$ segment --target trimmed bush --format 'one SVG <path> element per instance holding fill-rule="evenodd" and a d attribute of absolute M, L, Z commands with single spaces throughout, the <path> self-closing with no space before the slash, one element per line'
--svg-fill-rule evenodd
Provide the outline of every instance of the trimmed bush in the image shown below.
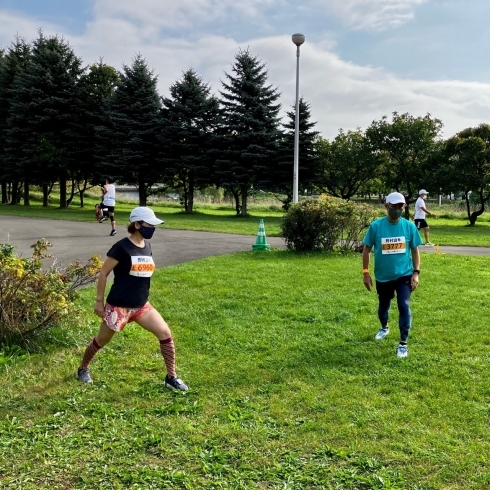
<path fill-rule="evenodd" d="M 317 200 L 309 199 L 293 205 L 284 217 L 281 225 L 282 235 L 288 248 L 299 252 L 320 251 L 330 252 L 337 249 L 342 251 L 357 250 L 361 247 L 362 233 L 378 215 L 378 210 L 367 204 L 362 204 L 325 195 L 321 195 Z"/>
<path fill-rule="evenodd" d="M 99 256 L 92 256 L 86 265 L 76 262 L 65 267 L 61 266 L 55 261 L 47 270 L 43 270 L 42 260 L 53 257 L 46 250 L 52 245 L 43 238 L 31 247 L 33 251 L 32 258 L 22 258 L 14 255 L 14 247 L 8 244 L 0 244 L 0 347 L 18 346 L 31 352 L 48 330 L 60 326 L 69 315 L 70 322 L 76 321 L 80 309 L 73 303 L 76 296 L 76 289 L 94 282 L 100 270 L 102 263 Z"/>

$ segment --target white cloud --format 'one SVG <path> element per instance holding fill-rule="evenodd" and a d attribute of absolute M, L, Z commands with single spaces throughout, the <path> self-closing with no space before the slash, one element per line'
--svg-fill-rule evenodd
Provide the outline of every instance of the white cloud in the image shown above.
<path fill-rule="evenodd" d="M 97 0 L 95 7 L 96 17 L 101 18 L 130 18 L 146 28 L 150 27 L 168 28 L 172 29 L 192 27 L 196 22 L 202 24 L 217 20 L 223 20 L 231 13 L 236 13 L 249 20 L 261 16 L 262 9 L 276 2 L 278 0 L 248 0 L 244 2 L 232 0 L 139 0 Z"/>
<path fill-rule="evenodd" d="M 445 136 L 449 136 L 467 127 L 490 121 L 490 84 L 464 82 L 455 80 L 424 81 L 400 77 L 381 68 L 357 65 L 343 60 L 332 51 L 332 45 L 328 43 L 315 43 L 308 40 L 301 48 L 300 69 L 300 92 L 312 106 L 313 119 L 318 122 L 318 128 L 326 138 L 333 138 L 341 127 L 345 129 L 365 128 L 374 120 L 395 111 L 420 116 L 430 113 L 445 123 Z M 105 62 L 120 69 L 123 62 L 129 65 L 135 53 L 141 53 L 159 77 L 159 90 L 162 95 L 168 95 L 168 87 L 177 80 L 186 69 L 193 67 L 211 86 L 216 94 L 221 87 L 220 81 L 224 76 L 223 71 L 230 72 L 234 57 L 239 48 L 248 48 L 267 65 L 270 82 L 282 92 L 281 100 L 285 111 L 290 109 L 295 97 L 295 49 L 289 36 L 264 37 L 240 43 L 232 38 L 209 34 L 198 35 L 196 40 L 162 35 L 158 26 L 149 22 L 142 28 L 141 23 L 145 14 L 141 13 L 136 23 L 130 16 L 117 15 L 111 19 L 109 10 L 103 15 L 98 15 L 88 24 L 83 35 L 75 36 L 63 31 L 63 27 L 43 24 L 38 21 L 0 10 L 0 43 L 10 44 L 17 32 L 29 39 L 35 38 L 37 28 L 42 26 L 46 34 L 58 33 L 64 36 L 88 65 L 103 55 Z M 107 9 L 111 0 L 99 0 Z M 199 0 L 201 6 L 206 5 L 203 0 Z"/>
<path fill-rule="evenodd" d="M 300 92 L 312 106 L 312 114 L 324 136 L 330 138 L 334 137 L 340 128 L 348 129 L 365 128 L 374 120 L 386 115 L 390 117 L 392 112 L 409 113 L 415 116 L 421 116 L 430 113 L 444 122 L 444 136 L 448 137 L 467 127 L 490 121 L 490 84 L 456 81 L 429 81 L 401 78 L 380 68 L 356 65 L 342 60 L 335 54 L 310 42 L 304 44 L 301 49 L 300 68 Z M 294 103 L 295 91 L 295 57 L 291 50 L 289 36 L 254 40 L 249 43 L 253 53 L 257 53 L 267 63 L 271 82 L 279 86 L 282 93 L 282 102 L 288 109 Z"/>
<path fill-rule="evenodd" d="M 102 56 L 105 62 L 121 70 L 122 63 L 129 65 L 136 53 L 141 53 L 147 61 L 149 66 L 154 69 L 159 78 L 159 88 L 162 95 L 167 94 L 169 86 L 175 82 L 182 72 L 192 67 L 206 80 L 214 79 L 218 85 L 219 77 L 230 64 L 239 46 L 233 39 L 210 35 L 204 35 L 196 41 L 191 41 L 184 38 L 161 38 L 154 32 L 143 31 L 127 21 L 121 20 L 111 21 L 106 19 L 90 23 L 86 33 L 82 36 L 76 37 L 72 36 L 70 40 L 77 53 L 82 55 L 85 63 L 92 63 Z"/>
<path fill-rule="evenodd" d="M 350 26 L 355 29 L 364 30 L 380 30 L 397 27 L 413 19 L 415 8 L 429 0 L 324 0 L 320 0 L 341 19 Z"/>
<path fill-rule="evenodd" d="M 49 35 L 56 34 L 57 28 L 54 24 L 40 21 L 40 20 L 19 14 L 15 12 L 0 9 L 0 46 L 7 47 L 15 40 L 16 35 L 25 38 L 28 43 L 30 41 L 38 36 L 38 29 L 42 28 L 45 34 Z"/>
<path fill-rule="evenodd" d="M 274 5 L 276 13 L 301 11 L 319 6 L 332 12 L 352 29 L 375 30 L 397 27 L 413 19 L 416 7 L 430 0 L 308 0 L 301 5 L 291 0 L 249 0 L 242 2 L 234 0 L 142 0 L 95 0 L 95 14 L 98 19 L 128 19 L 145 29 L 194 29 L 201 30 L 204 25 L 215 21 L 228 23 L 231 16 L 242 22 L 246 21 L 266 24 L 265 11 Z"/>

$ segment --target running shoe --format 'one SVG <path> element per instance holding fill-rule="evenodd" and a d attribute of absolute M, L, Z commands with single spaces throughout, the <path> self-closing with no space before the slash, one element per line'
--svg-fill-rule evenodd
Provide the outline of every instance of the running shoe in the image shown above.
<path fill-rule="evenodd" d="M 170 377 L 168 375 L 165 377 L 164 386 L 167 388 L 172 389 L 176 389 L 182 391 L 187 391 L 188 387 L 180 378 L 176 376 Z"/>
<path fill-rule="evenodd" d="M 381 327 L 375 337 L 376 340 L 380 340 L 386 337 L 389 333 L 389 328 L 385 328 Z"/>
<path fill-rule="evenodd" d="M 399 344 L 397 348 L 397 357 L 402 358 L 406 358 L 408 355 L 408 346 L 405 344 Z"/>
<path fill-rule="evenodd" d="M 434 246 L 434 244 L 430 242 L 426 242 L 425 245 L 426 246 Z"/>
<path fill-rule="evenodd" d="M 114 229 L 110 232 L 110 236 L 113 236 L 117 234 L 115 233 L 117 233 L 115 229 Z"/>
<path fill-rule="evenodd" d="M 87 368 L 79 368 L 78 370 L 77 377 L 80 382 L 85 383 L 93 383 L 93 381 L 90 375 L 89 369 Z"/>

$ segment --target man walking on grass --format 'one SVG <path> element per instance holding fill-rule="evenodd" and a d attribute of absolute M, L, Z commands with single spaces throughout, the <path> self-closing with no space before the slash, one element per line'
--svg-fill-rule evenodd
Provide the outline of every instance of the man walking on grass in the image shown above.
<path fill-rule="evenodd" d="M 427 210 L 425 201 L 427 198 L 428 193 L 425 189 L 419 190 L 419 197 L 415 204 L 415 210 L 414 221 L 416 226 L 418 230 L 423 229 L 425 237 L 425 246 L 433 246 L 429 239 L 429 232 L 430 228 L 425 218 L 426 214 L 432 217 L 437 216 Z"/>
<path fill-rule="evenodd" d="M 404 196 L 396 191 L 387 196 L 385 203 L 387 216 L 376 220 L 370 225 L 363 241 L 363 279 L 364 285 L 370 292 L 373 284 L 369 268 L 371 251 L 374 246 L 374 274 L 379 302 L 378 309 L 378 316 L 380 323 L 380 328 L 375 338 L 379 341 L 389 334 L 388 322 L 390 305 L 396 293 L 399 318 L 400 341 L 397 350 L 397 357 L 403 358 L 408 356 L 407 342 L 411 323 L 410 297 L 412 291 L 418 287 L 420 270 L 420 257 L 418 247 L 422 241 L 415 225 L 401 216 L 406 205 Z"/>

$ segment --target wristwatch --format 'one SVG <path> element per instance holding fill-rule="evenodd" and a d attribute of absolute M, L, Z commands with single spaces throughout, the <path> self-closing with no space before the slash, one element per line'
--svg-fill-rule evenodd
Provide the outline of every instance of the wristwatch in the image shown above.
<path fill-rule="evenodd" d="M 413 273 L 416 273 L 420 275 L 420 270 L 416 269 L 415 270 L 414 268 Z"/>

